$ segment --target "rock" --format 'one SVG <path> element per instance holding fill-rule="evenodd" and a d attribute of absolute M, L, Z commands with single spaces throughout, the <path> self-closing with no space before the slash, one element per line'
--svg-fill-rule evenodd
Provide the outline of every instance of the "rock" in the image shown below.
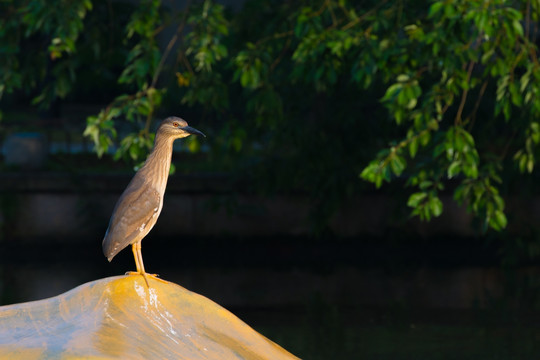
<path fill-rule="evenodd" d="M 150 288 L 146 287 L 143 277 L 138 275 L 129 275 L 102 279 L 84 284 L 68 292 L 48 299 L 0 307 L 0 358 L 5 359 L 178 359 L 227 359 L 264 360 L 299 359 L 255 331 L 227 310 L 208 299 L 175 284 L 150 276 Z"/>

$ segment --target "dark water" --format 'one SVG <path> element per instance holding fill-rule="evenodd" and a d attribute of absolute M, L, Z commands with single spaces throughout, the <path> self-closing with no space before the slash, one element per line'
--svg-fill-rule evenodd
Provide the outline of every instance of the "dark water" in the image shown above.
<path fill-rule="evenodd" d="M 481 244 L 466 240 L 393 242 L 374 239 L 263 238 L 249 239 L 226 237 L 196 238 L 149 237 L 143 243 L 143 254 L 147 271 L 159 273 L 162 277 L 203 295 L 227 308 L 256 330 L 303 359 L 476 359 L 537 359 L 540 352 L 540 322 L 536 272 L 502 271 L 495 252 Z M 73 239 L 59 237 L 36 239 L 13 238 L 1 242 L 0 257 L 0 298 L 3 304 L 33 300 L 57 295 L 85 282 L 123 273 L 134 268 L 131 250 L 124 250 L 109 264 L 101 254 L 100 239 Z"/>

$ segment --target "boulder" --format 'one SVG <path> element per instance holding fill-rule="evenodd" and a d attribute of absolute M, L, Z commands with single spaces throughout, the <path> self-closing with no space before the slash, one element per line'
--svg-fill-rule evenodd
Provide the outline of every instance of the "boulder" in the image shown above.
<path fill-rule="evenodd" d="M 208 299 L 175 284 L 153 277 L 149 277 L 150 289 L 146 285 L 141 275 L 128 275 L 102 279 L 87 283 L 58 296 L 42 300 L 0 307 L 0 358 L 5 359 L 172 359 L 217 359 L 271 360 L 299 359 L 258 333 L 224 308 Z"/>

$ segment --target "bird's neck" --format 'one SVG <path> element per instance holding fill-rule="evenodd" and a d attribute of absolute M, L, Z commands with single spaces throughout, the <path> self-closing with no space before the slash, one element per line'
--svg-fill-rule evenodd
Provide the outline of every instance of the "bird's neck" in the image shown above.
<path fill-rule="evenodd" d="M 156 134 L 155 145 L 143 166 L 139 171 L 146 173 L 146 177 L 159 191 L 164 192 L 167 182 L 170 169 L 172 154 L 174 138 L 162 137 Z"/>

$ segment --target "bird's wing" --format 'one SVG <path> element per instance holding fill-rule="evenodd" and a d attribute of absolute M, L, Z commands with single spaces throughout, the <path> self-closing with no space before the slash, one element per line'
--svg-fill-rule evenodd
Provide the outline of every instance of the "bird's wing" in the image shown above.
<path fill-rule="evenodd" d="M 110 260 L 119 252 L 127 246 L 144 237 L 151 229 L 156 221 L 160 208 L 161 195 L 154 187 L 147 184 L 139 183 L 136 178 L 132 180 L 120 198 L 116 206 L 103 242 L 103 250 L 106 257 Z"/>

